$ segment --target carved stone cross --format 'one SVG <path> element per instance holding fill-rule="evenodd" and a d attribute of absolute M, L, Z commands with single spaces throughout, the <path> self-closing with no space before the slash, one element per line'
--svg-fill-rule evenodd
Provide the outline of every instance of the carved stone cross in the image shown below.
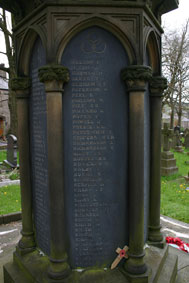
<path fill-rule="evenodd" d="M 173 134 L 173 130 L 171 129 L 169 129 L 169 123 L 164 123 L 164 128 L 162 129 L 163 139 L 163 151 L 169 151 L 170 149 L 170 139 L 172 138 Z"/>
<path fill-rule="evenodd" d="M 113 262 L 111 266 L 111 269 L 114 269 L 119 263 L 122 259 L 123 258 L 128 258 L 128 255 L 126 253 L 128 250 L 129 249 L 128 246 L 124 246 L 124 248 L 122 249 L 118 248 L 116 249 L 116 253 L 118 253 L 118 255 L 114 261 Z"/>

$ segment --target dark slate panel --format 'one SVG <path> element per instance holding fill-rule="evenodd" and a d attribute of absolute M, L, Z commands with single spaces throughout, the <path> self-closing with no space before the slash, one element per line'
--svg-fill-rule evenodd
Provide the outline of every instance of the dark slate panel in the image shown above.
<path fill-rule="evenodd" d="M 66 205 L 66 211 L 68 227 L 68 234 L 70 242 L 69 259 L 73 268 L 105 264 L 109 266 L 116 255 L 115 251 L 118 246 L 122 247 L 128 243 L 128 170 L 127 166 L 128 160 L 128 97 L 124 83 L 121 79 L 120 74 L 121 70 L 129 64 L 126 52 L 118 39 L 109 32 L 99 27 L 92 27 L 78 33 L 68 44 L 63 52 L 62 64 L 70 69 L 70 81 L 65 87 L 65 92 L 63 96 L 64 124 L 64 150 Z"/>
<path fill-rule="evenodd" d="M 39 247 L 44 253 L 49 254 L 50 248 L 50 232 L 49 209 L 48 179 L 48 170 L 47 147 L 47 132 L 46 109 L 46 96 L 44 86 L 43 84 L 39 82 L 38 75 L 38 68 L 46 64 L 46 56 L 44 48 L 40 39 L 38 38 L 35 43 L 33 49 L 31 56 L 30 67 L 30 75 L 32 82 L 30 97 L 30 132 L 31 150 L 32 172 L 33 206 L 34 204 L 34 220 L 35 224 L 36 234 L 37 243 Z"/>

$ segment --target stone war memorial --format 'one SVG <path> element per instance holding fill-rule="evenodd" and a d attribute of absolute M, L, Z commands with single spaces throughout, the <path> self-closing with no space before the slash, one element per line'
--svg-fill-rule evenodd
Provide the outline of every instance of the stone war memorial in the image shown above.
<path fill-rule="evenodd" d="M 32 282 L 99 283 L 148 282 L 175 282 L 177 270 L 177 257 L 170 254 L 160 230 L 160 171 L 161 149 L 161 101 L 166 82 L 161 73 L 161 15 L 178 7 L 178 0 L 143 0 L 117 1 L 109 0 L 97 1 L 46 0 L 30 1 L 0 0 L 0 6 L 14 13 L 16 24 L 14 31 L 16 52 L 17 78 L 11 81 L 10 85 L 17 97 L 18 119 L 18 142 L 20 158 L 21 191 L 22 205 L 22 227 L 21 238 L 15 249 L 12 261 L 4 266 L 4 282 L 28 283 Z"/>

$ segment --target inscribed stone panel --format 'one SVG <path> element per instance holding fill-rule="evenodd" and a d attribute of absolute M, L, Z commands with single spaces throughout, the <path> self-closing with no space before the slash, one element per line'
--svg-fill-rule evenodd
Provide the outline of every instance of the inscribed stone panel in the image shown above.
<path fill-rule="evenodd" d="M 32 82 L 31 92 L 30 97 L 30 125 L 31 147 L 32 173 L 33 202 L 34 206 L 34 218 L 36 233 L 37 243 L 40 248 L 47 254 L 49 254 L 50 244 L 49 204 L 48 185 L 48 170 L 47 147 L 47 132 L 46 109 L 46 96 L 44 86 L 43 84 L 39 82 L 38 75 L 38 68 L 46 64 L 46 56 L 44 48 L 40 39 L 37 39 L 34 45 L 31 57 L 30 66 L 30 75 Z"/>
<path fill-rule="evenodd" d="M 110 265 L 115 256 L 115 248 L 124 246 L 128 240 L 128 192 L 127 187 L 128 176 L 127 172 L 128 146 L 128 100 L 124 83 L 121 79 L 120 71 L 128 65 L 127 55 L 119 40 L 111 33 L 99 27 L 91 27 L 77 34 L 65 48 L 62 59 L 62 64 L 70 69 L 70 81 L 65 87 L 63 98 L 64 122 L 64 159 L 65 169 L 64 173 L 66 196 L 66 209 L 70 246 L 69 255 L 72 267 L 84 267 L 102 264 Z"/>

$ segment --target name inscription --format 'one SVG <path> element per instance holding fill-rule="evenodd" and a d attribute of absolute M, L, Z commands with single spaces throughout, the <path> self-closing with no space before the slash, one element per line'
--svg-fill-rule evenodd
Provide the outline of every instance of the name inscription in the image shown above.
<path fill-rule="evenodd" d="M 30 101 L 30 112 L 31 146 L 32 168 L 32 176 L 33 196 L 34 214 L 34 218 L 36 233 L 37 243 L 40 248 L 47 254 L 49 254 L 50 248 L 50 235 L 49 212 L 48 182 L 47 155 L 47 139 L 46 116 L 46 97 L 44 88 L 43 84 L 39 82 L 38 75 L 38 67 L 45 65 L 45 53 L 41 41 L 38 39 L 35 44 L 32 52 L 30 74 L 32 82 Z"/>
<path fill-rule="evenodd" d="M 62 64 L 70 69 L 70 81 L 65 88 L 63 99 L 64 111 L 64 147 L 65 181 L 67 221 L 70 244 L 69 255 L 72 267 L 85 267 L 100 264 L 110 264 L 114 256 L 114 251 L 117 246 L 126 244 L 127 238 L 127 197 L 126 171 L 127 153 L 127 100 L 124 86 L 120 78 L 120 71 L 127 63 L 127 57 L 123 48 L 118 40 L 110 33 L 100 28 L 94 27 L 81 32 L 70 41 L 65 50 L 62 59 Z M 112 58 L 111 53 L 117 50 L 120 56 L 119 60 Z"/>

